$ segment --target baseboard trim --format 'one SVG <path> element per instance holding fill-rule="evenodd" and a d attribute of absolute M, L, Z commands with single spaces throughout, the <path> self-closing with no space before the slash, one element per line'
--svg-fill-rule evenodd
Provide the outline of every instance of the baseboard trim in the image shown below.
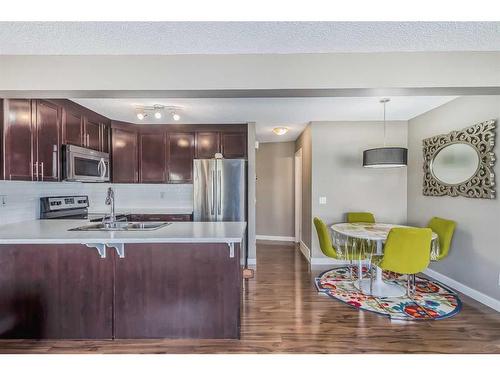
<path fill-rule="evenodd" d="M 300 241 L 299 246 L 299 248 L 301 252 L 306 259 L 309 263 L 311 262 L 310 258 L 310 254 L 311 254 L 310 250 L 307 246 L 303 241 Z"/>
<path fill-rule="evenodd" d="M 495 310 L 500 312 L 500 301 L 493 298 L 485 294 L 467 286 L 451 278 L 429 268 L 423 272 L 423 273 L 441 282 L 454 289 Z"/>
<path fill-rule="evenodd" d="M 291 242 L 295 242 L 295 237 L 285 236 L 276 236 L 260 235 L 256 235 L 256 239 L 259 240 L 279 241 Z"/>

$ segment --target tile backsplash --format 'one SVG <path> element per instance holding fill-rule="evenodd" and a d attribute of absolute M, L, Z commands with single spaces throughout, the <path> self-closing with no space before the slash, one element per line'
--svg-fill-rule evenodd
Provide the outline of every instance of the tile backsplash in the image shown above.
<path fill-rule="evenodd" d="M 89 212 L 106 212 L 110 209 L 104 204 L 107 188 L 111 186 L 115 189 L 116 207 L 117 212 L 132 208 L 157 209 L 193 209 L 193 188 L 191 184 L 119 184 L 64 182 L 57 183 L 41 182 L 0 181 L 0 224 L 14 223 L 39 218 L 39 198 L 46 196 L 75 195 L 89 195 Z"/>

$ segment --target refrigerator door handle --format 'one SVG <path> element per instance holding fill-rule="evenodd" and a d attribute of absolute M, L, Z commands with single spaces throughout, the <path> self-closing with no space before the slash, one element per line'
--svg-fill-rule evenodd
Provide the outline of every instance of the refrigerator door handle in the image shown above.
<path fill-rule="evenodd" d="M 221 205 L 222 197 L 222 191 L 221 182 L 222 184 L 221 177 L 221 172 L 222 171 L 218 170 L 218 188 L 219 192 L 218 203 L 218 215 L 220 215 L 222 214 L 221 209 L 222 203 Z"/>
<path fill-rule="evenodd" d="M 212 217 L 214 214 L 214 208 L 216 200 L 216 195 L 215 178 L 215 171 L 212 171 L 212 196 L 211 213 Z"/>

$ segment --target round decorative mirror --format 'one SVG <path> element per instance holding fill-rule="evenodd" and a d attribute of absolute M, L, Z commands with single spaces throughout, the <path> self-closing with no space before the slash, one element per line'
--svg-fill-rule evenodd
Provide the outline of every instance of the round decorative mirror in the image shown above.
<path fill-rule="evenodd" d="M 433 176 L 442 183 L 449 185 L 453 185 L 460 184 L 468 180 L 475 175 L 480 165 L 480 159 L 475 147 L 467 143 L 453 143 L 444 147 L 436 153 L 431 163 L 431 169 Z"/>

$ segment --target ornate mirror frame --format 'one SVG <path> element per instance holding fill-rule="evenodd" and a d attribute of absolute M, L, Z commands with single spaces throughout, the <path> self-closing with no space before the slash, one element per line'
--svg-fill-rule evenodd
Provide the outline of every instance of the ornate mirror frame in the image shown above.
<path fill-rule="evenodd" d="M 496 194 L 495 189 L 495 174 L 493 169 L 495 162 L 495 155 L 493 151 L 495 146 L 496 124 L 496 120 L 488 120 L 461 130 L 439 135 L 429 138 L 423 140 L 424 173 L 423 184 L 423 195 L 430 196 L 443 196 L 447 195 L 452 197 L 461 196 L 471 198 L 477 198 L 494 199 Z M 479 155 L 479 165 L 474 175 L 464 182 L 457 184 L 447 184 L 437 179 L 432 172 L 432 164 L 437 154 L 444 148 L 452 144 L 464 143 L 473 147 Z"/>

